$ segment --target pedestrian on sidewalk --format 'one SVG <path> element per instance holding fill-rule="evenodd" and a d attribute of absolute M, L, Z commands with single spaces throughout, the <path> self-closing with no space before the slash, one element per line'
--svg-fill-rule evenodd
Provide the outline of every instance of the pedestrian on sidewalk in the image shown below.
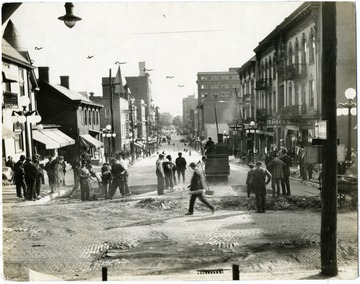
<path fill-rule="evenodd" d="M 39 160 L 37 159 L 35 159 L 33 160 L 37 170 L 36 180 L 35 193 L 35 197 L 36 199 L 40 199 L 41 198 L 40 194 L 41 190 L 41 185 L 44 184 L 44 175 L 43 170 L 40 166 Z"/>
<path fill-rule="evenodd" d="M 15 163 L 12 157 L 13 156 L 8 156 L 8 160 L 6 161 L 5 166 L 11 168 L 11 180 L 9 181 L 13 181 L 14 175 L 14 171 Z"/>
<path fill-rule="evenodd" d="M 270 182 L 271 178 L 271 174 L 267 169 L 261 168 L 262 163 L 261 161 L 257 161 L 255 170 L 253 170 L 251 174 L 252 178 L 252 183 L 254 188 L 256 200 L 257 213 L 265 213 L 266 203 L 266 185 Z M 267 176 L 267 180 L 265 182 L 265 180 Z"/>
<path fill-rule="evenodd" d="M 30 157 L 27 157 L 25 161 L 24 167 L 25 175 L 25 181 L 27 185 L 27 190 L 26 199 L 30 201 L 36 199 L 35 192 L 36 183 L 37 169 L 35 165 L 32 161 Z"/>
<path fill-rule="evenodd" d="M 126 155 L 126 153 L 125 152 L 121 152 L 116 155 L 116 162 L 121 164 L 125 170 L 123 177 L 123 181 L 124 193 L 125 196 L 130 196 L 131 194 L 131 192 L 128 184 L 129 174 L 128 170 L 129 166 L 129 162 L 127 157 L 130 157 L 130 155 Z"/>
<path fill-rule="evenodd" d="M 160 153 L 156 162 L 156 171 L 158 187 L 157 189 L 158 193 L 158 195 L 163 195 L 164 193 L 165 173 L 164 175 L 163 163 L 164 155 Z"/>
<path fill-rule="evenodd" d="M 81 200 L 84 201 L 89 201 L 90 199 L 90 187 L 89 180 L 91 176 L 89 169 L 87 168 L 87 164 L 85 160 L 82 160 L 81 162 L 81 166 L 79 170 L 80 187 L 81 193 Z"/>
<path fill-rule="evenodd" d="M 280 186 L 282 189 L 282 194 L 285 195 L 285 189 L 283 185 L 283 181 L 282 181 L 284 176 L 283 173 L 283 168 L 287 166 L 284 162 L 279 159 L 277 154 L 275 154 L 274 159 L 268 164 L 267 168 L 270 172 L 272 176 L 272 183 L 273 197 L 275 197 L 275 187 L 276 189 L 276 194 L 278 198 L 280 195 Z"/>
<path fill-rule="evenodd" d="M 208 202 L 204 195 L 205 189 L 205 183 L 204 176 L 196 166 L 195 162 L 191 162 L 189 166 L 194 172 L 189 186 L 190 188 L 190 192 L 191 196 L 190 201 L 188 213 L 185 214 L 188 215 L 193 215 L 194 207 L 195 202 L 197 198 L 204 204 L 209 208 L 211 209 L 213 215 L 215 211 L 215 207 Z"/>
<path fill-rule="evenodd" d="M 285 189 L 286 193 L 286 195 L 290 195 L 291 194 L 290 185 L 290 178 L 289 180 L 290 174 L 291 158 L 288 154 L 286 149 L 282 149 L 282 153 L 283 155 L 281 159 L 284 163 L 285 165 L 283 168 L 283 173 L 282 188 Z"/>
<path fill-rule="evenodd" d="M 73 172 L 74 184 L 73 188 L 70 193 L 70 196 L 79 188 L 80 184 L 79 169 L 80 171 L 81 165 L 80 159 L 78 155 L 76 155 L 71 165 L 72 167 Z"/>
<path fill-rule="evenodd" d="M 50 156 L 49 155 L 48 161 L 45 165 L 45 169 L 47 173 L 48 177 L 49 186 L 51 191 L 49 192 L 52 193 L 54 192 L 55 176 L 53 165 L 53 158 Z"/>
<path fill-rule="evenodd" d="M 117 163 L 115 158 L 112 158 L 110 161 L 112 176 L 111 191 L 110 189 L 109 199 L 112 199 L 114 196 L 116 192 L 116 190 L 119 186 L 119 190 L 122 196 L 125 196 L 124 183 L 124 178 L 125 168 L 119 163 Z"/>
<path fill-rule="evenodd" d="M 16 187 L 16 189 L 17 197 L 22 198 L 26 198 L 27 188 L 27 186 L 25 180 L 25 173 L 24 166 L 25 156 L 23 155 L 21 155 L 19 161 L 16 162 L 14 168 L 14 180 Z M 23 190 L 23 194 L 22 192 L 21 190 Z"/>
<path fill-rule="evenodd" d="M 180 181 L 180 175 L 182 176 L 182 180 L 184 184 L 185 182 L 185 172 L 187 164 L 186 159 L 183 157 L 181 152 L 178 153 L 178 158 L 176 158 L 175 162 L 177 171 L 178 179 L 179 183 Z"/>
<path fill-rule="evenodd" d="M 250 193 L 253 193 L 254 192 L 253 183 L 252 185 L 252 180 L 253 178 L 252 173 L 254 169 L 254 164 L 252 163 L 250 163 L 249 166 L 250 169 L 247 174 L 246 184 L 247 186 L 247 193 L 248 197 L 250 197 Z"/>
<path fill-rule="evenodd" d="M 62 186 L 64 182 L 64 169 L 63 165 L 64 157 L 62 156 L 58 156 L 55 160 L 53 167 L 54 167 L 55 181 L 55 187 L 57 190 L 59 194 Z"/>

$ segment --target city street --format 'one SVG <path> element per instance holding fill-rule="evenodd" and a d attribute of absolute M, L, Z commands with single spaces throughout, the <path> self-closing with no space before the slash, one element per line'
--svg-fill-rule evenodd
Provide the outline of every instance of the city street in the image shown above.
<path fill-rule="evenodd" d="M 247 198 L 243 187 L 247 170 L 245 166 L 231 165 L 231 173 L 227 183 L 210 184 L 210 188 L 216 192 L 213 196 L 208 196 L 208 200 L 218 208 L 214 215 L 197 200 L 194 216 L 185 216 L 190 198 L 182 183 L 173 190 L 166 190 L 163 196 L 157 196 L 155 169 L 156 153 L 151 157 L 138 160 L 130 168 L 130 186 L 134 194 L 127 199 L 116 195 L 113 200 L 100 199 L 96 201 L 82 202 L 77 198 L 57 197 L 45 202 L 30 202 L 7 198 L 3 205 L 3 240 L 4 274 L 6 280 L 38 280 L 42 279 L 83 280 L 101 280 L 101 267 L 108 266 L 109 280 L 231 280 L 231 264 L 240 264 L 240 280 L 303 279 L 320 279 L 320 237 L 321 209 L 293 210 L 267 210 L 266 214 L 256 214 L 254 209 L 238 208 L 235 204 L 254 204 L 254 196 Z M 339 275 L 333 279 L 354 279 L 357 274 L 357 212 L 339 208 L 338 219 L 338 255 Z M 315 198 L 319 189 L 291 180 L 293 195 Z M 178 151 L 184 151 L 185 145 L 174 141 L 175 145 L 164 145 L 159 150 L 176 157 Z M 192 150 L 190 156 L 188 151 L 184 156 L 188 162 L 200 160 L 200 154 Z M 67 172 L 67 184 L 71 185 L 71 174 Z M 191 176 L 188 169 L 186 186 Z M 267 198 L 270 205 L 272 198 L 268 193 Z M 210 271 L 220 271 L 217 275 Z M 9 190 L 5 190 L 6 194 L 10 196 Z"/>

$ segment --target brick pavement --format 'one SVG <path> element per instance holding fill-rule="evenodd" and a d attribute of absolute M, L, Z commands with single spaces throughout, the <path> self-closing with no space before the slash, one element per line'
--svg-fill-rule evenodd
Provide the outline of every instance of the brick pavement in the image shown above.
<path fill-rule="evenodd" d="M 197 269 L 218 268 L 229 269 L 231 263 L 240 263 L 242 274 L 277 275 L 286 274 L 290 271 L 297 271 L 301 275 L 319 268 L 320 254 L 319 244 L 320 222 L 321 216 L 320 212 L 302 211 L 269 211 L 265 214 L 257 214 L 250 211 L 218 211 L 214 216 L 197 206 L 194 216 L 184 216 L 189 197 L 183 199 L 177 197 L 176 202 L 183 202 L 185 208 L 170 210 L 150 210 L 134 207 L 139 200 L 129 201 L 119 200 L 85 203 L 77 202 L 63 205 L 58 201 L 51 201 L 52 204 L 27 207 L 12 207 L 12 214 L 19 214 L 26 211 L 26 219 L 21 222 L 4 214 L 4 266 L 6 279 L 19 280 L 27 280 L 27 269 L 67 279 L 83 279 L 96 278 L 101 272 L 101 266 L 106 265 L 114 278 L 121 276 L 128 278 L 135 276 L 140 278 L 152 273 L 168 274 L 161 269 L 166 263 L 171 261 L 168 254 L 162 255 L 158 248 L 160 244 L 164 253 L 178 254 L 178 262 L 170 263 L 178 269 L 178 277 L 187 279 L 191 276 L 196 280 L 196 270 L 187 268 L 183 262 L 191 256 L 198 258 Z M 338 263 L 342 270 L 350 269 L 354 270 L 357 263 L 357 223 L 356 212 L 339 213 L 338 220 Z M 101 252 L 112 247 L 116 248 L 125 247 L 124 257 L 113 259 L 101 258 Z M 30 227 L 27 218 L 39 218 L 38 222 L 32 222 Z M 174 200 L 174 196 L 170 194 L 160 198 Z M 130 264 L 135 264 L 142 269 L 135 269 Z M 102 217 L 97 222 L 95 217 Z M 169 271 L 170 276 L 175 271 Z M 212 279 L 210 274 L 207 279 Z"/>

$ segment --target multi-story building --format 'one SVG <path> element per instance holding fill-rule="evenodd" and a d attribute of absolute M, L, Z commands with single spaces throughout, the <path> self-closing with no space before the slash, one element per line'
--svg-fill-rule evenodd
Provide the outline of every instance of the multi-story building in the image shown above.
<path fill-rule="evenodd" d="M 233 68 L 228 71 L 218 72 L 200 72 L 197 74 L 198 96 L 197 119 L 198 117 L 198 131 L 197 136 L 203 140 L 211 136 L 214 142 L 222 141 L 223 134 L 228 135 L 229 131 L 229 125 L 234 123 L 241 118 L 239 118 L 239 111 L 240 105 L 237 96 L 237 91 L 240 87 L 240 83 L 237 71 L 236 73 L 237 68 Z"/>
<path fill-rule="evenodd" d="M 302 146 L 309 144 L 315 136 L 315 125 L 321 118 L 322 62 L 324 55 L 322 51 L 322 14 L 321 3 L 309 2 L 303 4 L 297 9 L 260 42 L 254 50 L 256 54 L 255 77 L 256 77 L 254 102 L 253 106 L 255 110 L 254 117 L 259 130 L 256 136 L 257 144 L 256 148 L 260 155 L 265 154 L 265 149 L 269 150 L 271 144 L 292 148 L 297 145 Z M 354 6 L 350 3 L 337 3 L 337 27 L 344 31 L 343 23 L 347 23 L 347 32 L 341 32 L 338 28 L 337 41 L 342 45 L 337 50 L 339 60 L 337 66 L 343 72 L 337 72 L 337 94 L 338 98 L 342 97 L 345 89 L 349 87 L 355 87 L 356 79 L 354 70 L 356 70 L 355 49 Z M 340 138 L 342 133 L 341 126 L 338 133 Z M 345 87 L 344 82 L 349 82 Z"/>
<path fill-rule="evenodd" d="M 234 137 L 234 141 L 235 147 L 237 153 L 246 153 L 250 149 L 256 148 L 254 142 L 254 134 L 250 133 L 246 131 L 251 121 L 255 119 L 254 103 L 255 99 L 255 66 L 256 60 L 255 56 L 248 61 L 240 67 L 237 71 L 239 75 L 240 82 L 240 86 L 238 94 L 241 106 L 240 113 L 241 118 L 242 116 L 242 125 L 233 133 Z"/>
<path fill-rule="evenodd" d="M 197 97 L 196 99 L 194 94 L 185 98 L 184 97 L 182 101 L 183 107 L 183 123 L 186 128 L 191 132 L 189 133 L 193 133 L 194 129 L 193 123 L 193 119 L 191 116 L 191 111 L 198 103 Z"/>
<path fill-rule="evenodd" d="M 7 156 L 12 156 L 16 162 L 20 155 L 31 156 L 38 154 L 41 160 L 50 155 L 55 156 L 66 147 L 75 143 L 74 140 L 59 130 L 57 125 L 44 125 L 44 118 L 45 114 L 37 111 L 39 86 L 34 71 L 35 67 L 31 63 L 30 55 L 22 43 L 21 38 L 11 20 L 9 20 L 4 30 L 2 44 L 2 66 L 3 80 L 2 85 L 3 89 L 2 116 L 2 157 L 4 161 Z"/>
<path fill-rule="evenodd" d="M 19 111 L 23 110 L 22 100 L 31 103 L 25 106 L 27 111 L 32 111 L 36 109 L 35 94 L 37 86 L 33 71 L 34 67 L 29 60 L 4 38 L 2 38 L 2 95 L 2 156 L 4 165 L 5 158 L 11 155 L 16 162 L 21 155 L 31 156 L 33 154 L 32 131 L 32 123 L 27 119 L 24 121 L 13 121 L 14 111 Z"/>
<path fill-rule="evenodd" d="M 37 95 L 37 104 L 38 110 L 42 117 L 43 124 L 54 124 L 60 126 L 60 130 L 76 142 L 61 151 L 67 161 L 71 162 L 76 155 L 81 155 L 85 153 L 90 155 L 94 163 L 103 161 L 103 144 L 100 140 L 101 136 L 100 125 L 100 115 L 103 105 L 91 101 L 88 96 L 81 93 L 70 90 L 69 76 L 60 76 L 60 84 L 54 84 L 49 82 L 49 67 L 38 67 L 39 71 L 39 85 L 40 89 Z"/>

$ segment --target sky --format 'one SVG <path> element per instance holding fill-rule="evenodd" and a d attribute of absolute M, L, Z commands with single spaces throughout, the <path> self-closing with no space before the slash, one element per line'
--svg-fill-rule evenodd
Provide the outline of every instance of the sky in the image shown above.
<path fill-rule="evenodd" d="M 28 2 L 21 5 L 10 18 L 13 22 L 36 67 L 49 66 L 50 83 L 60 84 L 60 76 L 70 76 L 70 90 L 93 92 L 97 97 L 102 95 L 101 77 L 109 77 L 109 69 L 115 77 L 118 66 L 116 62 L 127 62 L 120 66 L 124 76 L 139 76 L 139 62 L 144 61 L 152 82 L 152 95 L 154 104 L 160 107 L 160 112 L 170 112 L 173 116 L 182 115 L 182 98 L 192 95 L 197 96 L 197 72 L 227 71 L 233 67 L 240 67 L 256 54 L 253 51 L 261 40 L 297 8 L 302 4 L 298 1 L 267 1 L 263 2 L 227 1 L 218 2 L 212 1 L 178 1 L 158 2 L 147 1 L 143 2 L 73 2 L 75 15 L 82 18 L 71 30 L 57 17 L 65 15 L 64 2 Z"/>

